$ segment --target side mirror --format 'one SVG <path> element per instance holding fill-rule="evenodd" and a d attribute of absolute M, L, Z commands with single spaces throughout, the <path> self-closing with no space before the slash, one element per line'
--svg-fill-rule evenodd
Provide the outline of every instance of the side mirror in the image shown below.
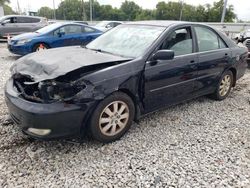
<path fill-rule="evenodd" d="M 156 52 L 153 56 L 153 60 L 170 60 L 174 58 L 174 54 L 175 55 L 173 50 L 160 50 Z"/>

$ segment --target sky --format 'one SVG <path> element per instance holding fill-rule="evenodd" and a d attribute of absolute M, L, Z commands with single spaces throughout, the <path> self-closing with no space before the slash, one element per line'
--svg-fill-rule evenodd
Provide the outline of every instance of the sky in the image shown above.
<path fill-rule="evenodd" d="M 228 0 L 228 4 L 230 4 L 234 5 L 235 11 L 239 19 L 249 21 L 250 19 L 250 0 Z M 20 5 L 21 9 L 36 11 L 41 7 L 43 6 L 47 6 L 53 8 L 53 0 L 22 0 L 18 0 Z M 169 0 L 131 0 L 133 1 L 143 8 L 151 9 L 155 8 L 156 4 L 161 1 L 165 1 L 166 2 L 171 1 Z M 120 5 L 126 0 L 97 0 L 101 5 L 105 4 L 109 4 L 113 6 L 114 7 L 120 7 Z M 204 5 L 208 3 L 211 4 L 216 1 L 219 1 L 217 0 L 184 0 L 184 2 L 189 4 L 196 5 Z M 10 0 L 11 4 L 10 4 L 15 11 L 17 7 L 17 0 Z M 61 0 L 54 0 L 56 2 L 55 3 L 56 8 L 61 1 Z M 177 1 L 179 0 L 170 0 L 172 1 Z"/>

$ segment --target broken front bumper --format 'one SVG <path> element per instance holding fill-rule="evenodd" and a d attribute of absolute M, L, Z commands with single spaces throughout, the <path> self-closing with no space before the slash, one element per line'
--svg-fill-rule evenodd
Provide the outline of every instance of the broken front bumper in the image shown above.
<path fill-rule="evenodd" d="M 14 122 L 21 128 L 24 133 L 32 137 L 40 139 L 47 139 L 62 138 L 80 135 L 82 126 L 88 111 L 93 105 L 93 102 L 79 105 L 72 104 L 68 104 L 63 102 L 59 102 L 48 104 L 44 104 L 32 102 L 26 100 L 20 97 L 18 93 L 13 86 L 13 80 L 11 79 L 6 83 L 5 90 L 5 97 L 6 103 L 8 107 L 10 115 Z"/>

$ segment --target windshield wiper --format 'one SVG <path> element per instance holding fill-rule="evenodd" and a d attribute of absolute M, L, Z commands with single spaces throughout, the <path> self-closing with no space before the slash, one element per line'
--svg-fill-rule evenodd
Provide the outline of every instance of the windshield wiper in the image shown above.
<path fill-rule="evenodd" d="M 94 49 L 88 48 L 85 46 L 84 48 L 94 51 L 98 52 L 112 55 L 117 56 L 119 56 L 125 58 L 131 58 L 129 57 L 124 56 L 117 54 L 115 54 L 111 52 L 105 51 L 101 49 Z"/>

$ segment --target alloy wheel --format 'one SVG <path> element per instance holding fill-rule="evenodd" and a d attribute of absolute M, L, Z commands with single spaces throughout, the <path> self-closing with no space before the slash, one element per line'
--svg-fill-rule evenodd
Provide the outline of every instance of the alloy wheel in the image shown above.
<path fill-rule="evenodd" d="M 129 118 L 129 109 L 127 104 L 121 101 L 114 101 L 105 107 L 100 116 L 99 121 L 99 126 L 101 133 L 107 136 L 114 136 L 121 132 L 126 126 L 128 122 Z"/>
<path fill-rule="evenodd" d="M 224 97 L 229 92 L 231 85 L 231 81 L 232 83 L 230 75 L 225 75 L 222 80 L 219 88 L 219 92 L 220 96 Z"/>

